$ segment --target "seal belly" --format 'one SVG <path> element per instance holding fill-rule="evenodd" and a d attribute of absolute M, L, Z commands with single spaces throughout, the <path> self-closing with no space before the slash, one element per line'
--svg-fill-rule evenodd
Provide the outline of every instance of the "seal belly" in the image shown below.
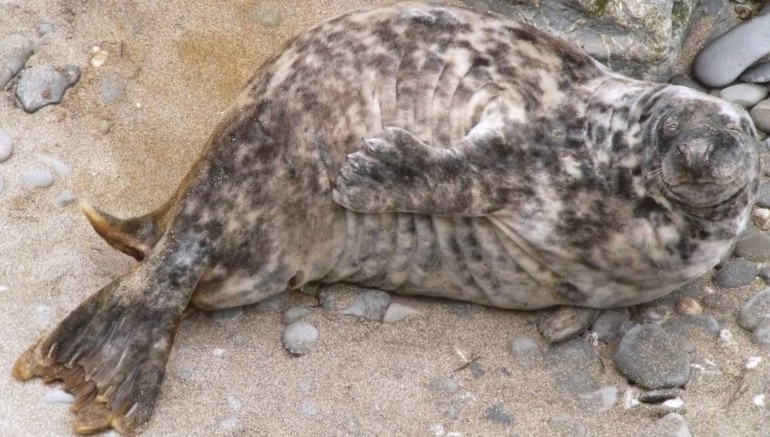
<path fill-rule="evenodd" d="M 484 217 L 444 217 L 402 213 L 364 214 L 345 211 L 345 249 L 341 251 L 333 267 L 320 281 L 326 283 L 345 281 L 401 294 L 431 296 L 467 301 L 500 308 L 519 309 L 534 309 L 558 304 L 559 300 L 520 263 L 529 263 L 541 268 L 494 224 Z"/>

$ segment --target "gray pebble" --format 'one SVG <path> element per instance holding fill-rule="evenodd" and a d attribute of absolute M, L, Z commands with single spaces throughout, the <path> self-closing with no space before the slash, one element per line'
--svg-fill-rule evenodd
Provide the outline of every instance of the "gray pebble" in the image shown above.
<path fill-rule="evenodd" d="M 322 306 L 326 309 L 336 311 L 344 315 L 351 315 L 375 321 L 382 321 L 383 318 L 391 299 L 390 295 L 383 291 L 352 286 L 343 286 L 339 287 L 328 287 L 319 291 L 319 299 Z"/>
<path fill-rule="evenodd" d="M 69 404 L 74 403 L 75 399 L 73 395 L 62 390 L 54 390 L 45 394 L 42 399 L 43 403 L 54 404 Z"/>
<path fill-rule="evenodd" d="M 740 240 L 736 243 L 734 254 L 736 256 L 751 262 L 762 263 L 770 261 L 770 237 L 760 232 L 756 232 L 747 237 Z"/>
<path fill-rule="evenodd" d="M 594 413 L 602 413 L 608 411 L 617 403 L 619 392 L 618 386 L 605 386 L 593 392 L 580 394 L 578 396 L 578 404 L 583 410 Z"/>
<path fill-rule="evenodd" d="M 509 342 L 509 352 L 519 366 L 530 369 L 542 366 L 543 355 L 538 344 L 533 340 L 527 337 L 517 337 Z"/>
<path fill-rule="evenodd" d="M 600 342 L 609 343 L 619 338 L 631 327 L 628 312 L 624 310 L 607 310 L 601 312 L 592 325 L 591 330 L 597 334 L 597 338 Z"/>
<path fill-rule="evenodd" d="M 665 401 L 677 398 L 681 394 L 681 390 L 677 389 L 661 389 L 659 390 L 652 390 L 646 391 L 640 394 L 639 399 L 640 402 L 654 404 L 665 402 Z"/>
<path fill-rule="evenodd" d="M 391 303 L 387 308 L 382 320 L 385 323 L 390 324 L 397 323 L 406 319 L 409 317 L 424 317 L 423 313 L 417 310 L 401 304 L 397 303 Z"/>
<path fill-rule="evenodd" d="M 762 279 L 767 283 L 770 279 L 770 266 L 764 266 L 759 269 L 758 273 L 758 277 Z"/>
<path fill-rule="evenodd" d="M 727 85 L 734 81 L 740 74 L 770 51 L 770 8 L 765 7 L 759 15 L 734 27 L 709 43 L 697 55 L 693 63 L 693 72 L 697 80 L 709 87 L 719 87 Z M 751 40 L 751 44 L 745 43 Z"/>
<path fill-rule="evenodd" d="M 598 313 L 596 309 L 591 309 L 567 306 L 563 306 L 555 309 L 545 311 L 537 326 L 539 331 L 545 339 L 552 343 L 569 340 L 585 332 L 591 325 Z"/>
<path fill-rule="evenodd" d="M 602 372 L 602 362 L 596 350 L 582 339 L 578 338 L 566 342 L 551 345 L 545 355 L 547 367 L 555 381 L 555 386 L 564 391 L 575 394 L 592 392 L 600 388 L 598 380 Z"/>
<path fill-rule="evenodd" d="M 294 322 L 302 320 L 302 319 L 312 312 L 309 308 L 299 306 L 295 306 L 288 309 L 283 313 L 282 318 L 282 323 L 286 325 L 290 324 Z"/>
<path fill-rule="evenodd" d="M 754 331 L 756 327 L 762 319 L 770 315 L 770 288 L 765 288 L 747 301 L 740 311 L 738 319 L 738 324 L 743 328 L 750 332 Z"/>
<path fill-rule="evenodd" d="M 54 169 L 55 173 L 61 177 L 64 177 L 68 175 L 70 171 L 67 165 L 63 163 L 63 162 L 56 158 L 50 157 L 45 157 L 46 162 Z"/>
<path fill-rule="evenodd" d="M 26 185 L 30 187 L 37 188 L 46 188 L 51 186 L 54 182 L 54 176 L 50 172 L 43 170 L 28 170 L 21 173 L 22 182 Z"/>
<path fill-rule="evenodd" d="M 721 327 L 717 320 L 711 314 L 702 314 L 698 315 L 682 316 L 672 318 L 666 321 L 662 326 L 665 331 L 675 339 L 679 341 L 683 348 L 689 353 L 695 352 L 695 343 L 699 341 L 715 341 L 718 337 Z"/>
<path fill-rule="evenodd" d="M 67 89 L 79 81 L 81 71 L 77 66 L 69 65 L 62 67 L 55 67 L 48 65 L 25 69 L 21 74 L 16 89 L 16 95 L 26 111 L 31 113 L 49 104 L 60 102 L 62 97 Z"/>
<path fill-rule="evenodd" d="M 3 162 L 9 159 L 13 152 L 13 143 L 11 138 L 9 134 L 2 130 L 0 130 L 0 162 Z"/>
<path fill-rule="evenodd" d="M 54 25 L 51 23 L 43 23 L 38 27 L 37 32 L 40 37 L 47 35 L 49 33 L 54 30 Z"/>
<path fill-rule="evenodd" d="M 619 372 L 638 385 L 650 389 L 659 389 L 679 387 L 685 384 L 689 375 L 690 367 L 690 361 L 688 355 L 682 348 L 679 341 L 668 334 L 659 325 L 638 325 L 629 330 L 620 342 L 614 356 L 615 365 Z"/>
<path fill-rule="evenodd" d="M 744 286 L 753 282 L 757 274 L 757 269 L 752 263 L 742 258 L 728 260 L 718 272 L 714 275 L 714 283 L 720 287 L 729 288 L 735 288 Z"/>
<path fill-rule="evenodd" d="M 677 413 L 670 413 L 638 434 L 638 437 L 692 437 L 684 417 Z"/>
<path fill-rule="evenodd" d="M 552 433 L 548 435 L 556 437 L 588 437 L 589 433 L 587 427 L 579 421 L 572 418 L 572 417 L 564 415 L 560 415 L 556 416 L 553 416 L 547 419 L 547 423 Z"/>
<path fill-rule="evenodd" d="M 732 313 L 738 309 L 738 303 L 735 297 L 728 293 L 722 293 L 716 292 L 704 296 L 701 300 L 702 304 L 706 307 L 722 313 Z"/>
<path fill-rule="evenodd" d="M 723 99 L 736 104 L 744 108 L 750 108 L 767 97 L 768 93 L 768 88 L 765 86 L 755 84 L 745 83 L 730 86 L 721 90 L 720 97 Z"/>
<path fill-rule="evenodd" d="M 112 122 L 108 120 L 102 120 L 99 125 L 99 131 L 102 135 L 106 135 L 111 132 L 112 126 Z"/>
<path fill-rule="evenodd" d="M 16 34 L 12 34 L 0 40 L 0 90 L 21 70 L 33 51 L 33 45 L 31 41 L 22 35 Z"/>
<path fill-rule="evenodd" d="M 514 418 L 510 413 L 506 412 L 504 408 L 500 404 L 496 404 L 487 408 L 484 413 L 484 417 L 488 420 L 505 426 L 511 426 L 514 422 Z"/>
<path fill-rule="evenodd" d="M 456 380 L 449 378 L 436 378 L 431 380 L 428 386 L 430 390 L 440 393 L 452 393 L 457 392 L 460 388 L 460 384 Z"/>
<path fill-rule="evenodd" d="M 238 419 L 234 417 L 230 417 L 225 419 L 220 422 L 220 428 L 225 429 L 232 429 L 237 427 L 238 425 Z"/>
<path fill-rule="evenodd" d="M 220 310 L 212 311 L 209 314 L 213 321 L 219 324 L 223 324 L 235 321 L 243 314 L 243 307 L 234 307 Z"/>
<path fill-rule="evenodd" d="M 756 203 L 759 206 L 767 208 L 770 207 L 770 181 L 761 183 L 757 194 Z"/>
<path fill-rule="evenodd" d="M 74 203 L 77 199 L 70 191 L 65 189 L 66 190 L 61 191 L 54 201 L 55 204 L 60 207 L 65 207 L 70 205 Z"/>
<path fill-rule="evenodd" d="M 467 367 L 470 371 L 474 379 L 479 379 L 483 377 L 486 373 L 485 369 L 481 363 L 477 361 L 475 361 L 470 363 Z"/>
<path fill-rule="evenodd" d="M 103 104 L 109 104 L 115 102 L 124 93 L 126 85 L 125 86 L 125 81 L 119 74 L 109 74 L 102 77 L 100 84 L 100 99 Z"/>
<path fill-rule="evenodd" d="M 770 62 L 762 62 L 757 64 L 750 67 L 739 76 L 739 80 L 743 82 L 760 83 L 765 83 L 770 82 Z"/>
<path fill-rule="evenodd" d="M 669 83 L 675 85 L 683 86 L 692 89 L 705 93 L 709 91 L 697 82 L 693 80 L 686 76 L 679 74 L 677 74 L 670 79 Z"/>
<path fill-rule="evenodd" d="M 766 346 L 770 346 L 770 315 L 760 320 L 753 331 L 752 338 L 755 343 Z"/>
<path fill-rule="evenodd" d="M 770 99 L 766 99 L 768 100 L 763 100 L 756 104 L 749 112 L 749 114 L 756 127 L 760 130 L 766 132 L 770 132 Z"/>
<path fill-rule="evenodd" d="M 300 321 L 289 324 L 285 327 L 283 332 L 282 339 L 284 345 L 288 352 L 295 355 L 303 355 L 309 352 L 315 344 L 319 337 L 319 333 L 316 327 L 307 322 Z"/>

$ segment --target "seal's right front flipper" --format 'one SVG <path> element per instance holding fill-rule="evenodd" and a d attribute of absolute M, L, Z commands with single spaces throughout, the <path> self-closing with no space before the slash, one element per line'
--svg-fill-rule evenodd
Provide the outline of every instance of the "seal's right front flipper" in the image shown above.
<path fill-rule="evenodd" d="M 161 387 L 167 361 L 178 323 L 191 295 L 195 279 L 190 281 L 179 280 L 182 276 L 169 276 L 145 262 L 136 269 L 121 277 L 91 296 L 68 315 L 57 327 L 22 354 L 14 365 L 13 374 L 17 379 L 24 381 L 40 376 L 45 382 L 62 381 L 65 389 L 77 397 L 71 409 L 75 415 L 72 426 L 78 434 L 91 434 L 111 427 L 123 434 L 132 434 L 149 419 Z"/>

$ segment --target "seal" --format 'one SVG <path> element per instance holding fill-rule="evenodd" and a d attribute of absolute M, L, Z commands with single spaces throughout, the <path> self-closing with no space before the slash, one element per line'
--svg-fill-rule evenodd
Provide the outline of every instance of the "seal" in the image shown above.
<path fill-rule="evenodd" d="M 75 396 L 73 427 L 80 434 L 111 427 L 127 435 L 135 432 L 152 414 L 179 319 L 188 303 L 209 310 L 248 304 L 309 283 L 349 282 L 405 294 L 441 296 L 503 308 L 531 310 L 557 305 L 592 308 L 623 306 L 650 301 L 707 272 L 725 255 L 744 227 L 758 187 L 757 133 L 745 112 L 721 100 L 682 87 L 638 81 L 615 74 L 578 49 L 533 27 L 462 9 L 421 5 L 403 5 L 350 13 L 325 22 L 293 39 L 258 71 L 209 139 L 204 151 L 171 199 L 159 211 L 124 221 L 86 205 L 83 212 L 109 244 L 143 261 L 82 302 L 54 329 L 21 355 L 12 372 L 19 379 L 61 380 Z"/>

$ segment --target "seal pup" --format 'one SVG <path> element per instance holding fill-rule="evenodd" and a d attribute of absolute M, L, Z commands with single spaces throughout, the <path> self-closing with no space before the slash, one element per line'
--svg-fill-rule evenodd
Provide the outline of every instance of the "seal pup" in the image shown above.
<path fill-rule="evenodd" d="M 206 310 L 249 304 L 308 283 L 350 282 L 404 294 L 443 296 L 502 308 L 535 309 L 557 305 L 603 308 L 648 302 L 707 272 L 726 253 L 744 227 L 758 187 L 757 135 L 745 112 L 721 100 L 680 87 L 632 80 L 611 72 L 577 48 L 532 27 L 463 9 L 422 5 L 403 5 L 350 13 L 325 22 L 293 39 L 258 71 L 211 136 L 206 147 L 172 198 L 159 211 L 124 221 L 85 205 L 84 214 L 109 244 L 143 261 L 82 302 L 57 326 L 20 356 L 12 372 L 19 379 L 61 380 L 75 396 L 73 428 L 80 434 L 111 428 L 129 435 L 151 417 L 180 316 L 189 303 Z"/>

